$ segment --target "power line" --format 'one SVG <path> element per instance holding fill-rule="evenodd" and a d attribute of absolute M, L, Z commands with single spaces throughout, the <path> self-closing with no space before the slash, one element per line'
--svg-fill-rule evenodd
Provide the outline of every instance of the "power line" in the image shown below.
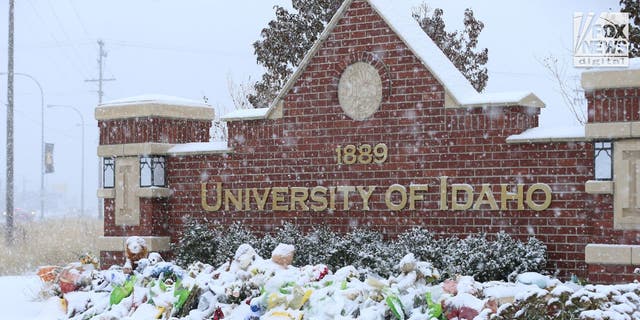
<path fill-rule="evenodd" d="M 71 39 L 65 29 L 55 9 L 49 0 L 47 3 L 49 6 L 51 10 L 51 12 L 64 36 L 67 40 Z M 83 59 L 81 59 L 82 55 L 80 55 L 77 49 L 73 44 L 71 48 L 73 52 L 76 56 L 80 62 L 82 71 L 83 70 L 87 70 L 85 68 L 86 66 Z"/>
<path fill-rule="evenodd" d="M 54 41 L 58 46 L 63 46 L 61 41 L 56 37 L 51 28 L 49 28 L 45 20 L 36 7 L 31 1 L 25 1 L 30 5 L 38 19 L 39 19 L 42 26 L 49 30 L 48 34 Z M 82 77 L 86 77 L 86 73 L 84 71 L 82 67 L 77 65 L 75 61 L 79 60 L 80 56 L 78 56 L 75 58 L 70 55 L 63 49 L 64 54 L 68 56 L 68 60 L 71 65 L 78 73 L 82 75 Z M 77 53 L 74 46 L 71 44 L 72 49 Z M 61 24 L 60 20 L 58 18 L 58 23 Z M 67 33 L 62 29 L 65 34 Z M 52 5 L 49 3 L 50 7 Z"/>
<path fill-rule="evenodd" d="M 68 0 L 76 17 L 83 31 L 86 36 L 90 37 L 90 36 L 77 10 L 73 1 L 74 0 Z"/>
<path fill-rule="evenodd" d="M 118 40 L 108 39 L 112 45 L 122 47 L 139 48 L 153 50 L 166 51 L 170 51 L 186 53 L 195 54 L 210 55 L 214 54 L 219 55 L 234 56 L 238 54 L 238 52 L 234 52 L 217 50 L 211 50 L 198 48 L 176 47 L 147 43 L 135 42 Z"/>

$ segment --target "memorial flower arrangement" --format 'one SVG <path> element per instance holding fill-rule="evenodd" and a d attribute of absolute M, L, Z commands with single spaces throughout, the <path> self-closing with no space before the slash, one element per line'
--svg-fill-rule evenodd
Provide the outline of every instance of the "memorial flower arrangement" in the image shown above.
<path fill-rule="evenodd" d="M 572 281 L 564 282 L 536 272 L 526 272 L 517 275 L 512 282 L 499 281 L 479 282 L 470 276 L 454 276 L 443 278 L 442 273 L 429 262 L 417 259 L 413 253 L 406 254 L 394 265 L 392 274 L 385 277 L 350 265 L 334 270 L 323 264 L 292 266 L 297 249 L 294 245 L 280 243 L 274 248 L 269 259 L 262 258 L 250 244 L 241 244 L 229 260 L 217 266 L 195 262 L 184 268 L 164 260 L 154 251 L 146 258 L 125 262 L 132 270 L 117 266 L 101 271 L 95 268 L 95 259 L 88 257 L 64 267 L 42 267 L 39 274 L 44 284 L 42 293 L 48 297 L 42 315 L 44 319 L 291 319 L 636 319 L 640 317 L 640 283 L 612 286 L 581 285 Z M 139 237 L 132 237 L 126 242 L 144 246 Z"/>

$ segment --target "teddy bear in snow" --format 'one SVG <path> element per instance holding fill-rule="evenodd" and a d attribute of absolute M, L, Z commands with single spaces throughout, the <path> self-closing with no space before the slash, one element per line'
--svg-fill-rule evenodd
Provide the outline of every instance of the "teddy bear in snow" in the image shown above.
<path fill-rule="evenodd" d="M 123 272 L 127 274 L 131 274 L 134 269 L 138 266 L 138 262 L 142 259 L 146 259 L 149 252 L 148 247 L 144 239 L 140 237 L 136 236 L 132 236 L 126 239 L 125 246 L 125 252 L 126 258 L 125 263 L 123 266 Z"/>

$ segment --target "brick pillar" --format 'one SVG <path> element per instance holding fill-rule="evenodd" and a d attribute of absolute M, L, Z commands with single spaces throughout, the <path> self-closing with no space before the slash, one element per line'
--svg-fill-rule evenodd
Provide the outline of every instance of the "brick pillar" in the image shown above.
<path fill-rule="evenodd" d="M 594 203 L 600 207 L 592 222 L 594 226 L 590 244 L 585 247 L 585 259 L 589 267 L 591 281 L 601 282 L 613 279 L 628 281 L 639 278 L 631 272 L 640 265 L 640 247 L 636 240 L 640 235 L 640 181 L 640 69 L 634 67 L 628 69 L 596 70 L 583 73 L 582 82 L 588 104 L 588 122 L 585 128 L 585 136 L 595 142 L 604 142 L 612 145 L 612 158 L 613 176 L 611 181 L 588 181 L 585 187 L 587 193 L 593 194 L 597 197 Z"/>
<path fill-rule="evenodd" d="M 98 148 L 98 156 L 104 159 L 113 160 L 114 167 L 102 167 L 108 170 L 104 185 L 98 190 L 98 197 L 104 198 L 104 233 L 99 239 L 100 258 L 102 267 L 124 263 L 124 242 L 128 236 L 140 236 L 145 239 L 150 251 L 165 252 L 169 250 L 170 233 L 167 215 L 167 202 L 173 191 L 166 176 L 161 175 L 170 159 L 171 149 L 179 144 L 205 142 L 209 141 L 209 133 L 214 115 L 214 110 L 207 104 L 176 99 L 131 98 L 120 102 L 101 105 L 96 108 L 95 113 L 100 132 L 100 142 Z"/>

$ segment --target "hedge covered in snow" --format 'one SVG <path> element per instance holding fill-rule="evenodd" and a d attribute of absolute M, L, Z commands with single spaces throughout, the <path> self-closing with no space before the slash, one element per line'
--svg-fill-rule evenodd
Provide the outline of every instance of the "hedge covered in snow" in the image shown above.
<path fill-rule="evenodd" d="M 413 253 L 417 259 L 431 262 L 442 274 L 444 278 L 459 275 L 473 276 L 477 281 L 507 280 L 520 273 L 527 272 L 542 272 L 546 264 L 546 245 L 533 237 L 524 243 L 516 240 L 502 232 L 489 239 L 485 234 L 475 234 L 463 239 L 453 237 L 445 238 L 437 238 L 433 233 L 421 228 L 415 228 L 401 234 L 394 241 L 384 241 L 381 233 L 363 229 L 356 229 L 344 235 L 335 233 L 326 228 L 317 228 L 305 235 L 295 226 L 286 222 L 272 233 L 259 238 L 237 223 L 227 228 L 211 229 L 194 221 L 185 224 L 185 233 L 173 248 L 176 253 L 176 261 L 182 265 L 187 265 L 195 261 L 202 261 L 216 266 L 229 261 L 238 246 L 244 243 L 249 244 L 262 256 L 269 256 L 278 243 L 296 244 L 296 254 L 292 265 L 297 266 L 324 264 L 335 270 L 350 265 L 380 276 L 387 277 L 393 273 L 393 266 L 406 254 Z"/>

